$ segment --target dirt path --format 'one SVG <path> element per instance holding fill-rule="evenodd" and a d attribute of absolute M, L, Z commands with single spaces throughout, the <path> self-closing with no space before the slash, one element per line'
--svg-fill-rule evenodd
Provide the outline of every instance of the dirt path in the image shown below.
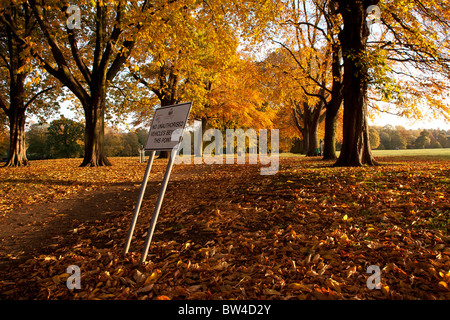
<path fill-rule="evenodd" d="M 49 254 L 57 248 L 75 246 L 79 240 L 73 230 L 87 222 L 96 221 L 100 224 L 114 214 L 129 214 L 130 222 L 141 184 L 131 183 L 120 183 L 106 186 L 103 190 L 87 191 L 81 192 L 70 197 L 50 202 L 25 205 L 15 210 L 0 220 L 0 271 L 9 266 L 20 263 L 30 258 L 45 254 Z M 213 172 L 213 168 L 202 166 L 193 166 L 187 171 L 177 167 L 171 178 L 172 188 L 176 186 L 177 181 L 184 181 L 186 177 L 198 174 L 207 175 Z M 163 177 L 162 171 L 150 176 L 145 195 L 144 202 L 151 201 L 149 197 L 155 197 L 159 191 L 159 185 Z"/>
<path fill-rule="evenodd" d="M 97 220 L 99 223 L 113 213 L 133 210 L 132 200 L 137 198 L 138 190 L 134 185 L 111 186 L 106 190 L 100 190 L 80 193 L 69 198 L 47 203 L 28 205 L 22 207 L 3 219 L 0 224 L 0 268 L 12 263 L 17 263 L 41 254 L 47 254 L 50 250 L 60 247 L 73 244 L 72 242 L 77 240 L 73 235 L 73 229 L 85 222 Z"/>

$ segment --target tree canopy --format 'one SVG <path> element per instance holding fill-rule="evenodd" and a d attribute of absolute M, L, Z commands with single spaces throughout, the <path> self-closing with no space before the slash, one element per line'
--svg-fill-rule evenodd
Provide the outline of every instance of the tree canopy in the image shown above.
<path fill-rule="evenodd" d="M 372 112 L 388 112 L 411 118 L 435 118 L 450 119 L 448 95 L 449 57 L 449 5 L 443 0 L 424 3 L 418 0 L 392 1 L 388 0 L 374 1 L 303 0 L 229 1 L 162 0 L 154 1 L 80 1 L 75 5 L 62 1 L 21 0 L 3 2 L 0 12 L 0 71 L 3 93 L 0 97 L 0 105 L 10 132 L 10 165 L 26 164 L 24 129 L 27 114 L 48 115 L 66 98 L 80 107 L 84 116 L 83 166 L 110 165 L 105 150 L 105 120 L 111 125 L 122 123 L 134 130 L 148 124 L 156 107 L 186 101 L 193 101 L 192 119 L 202 120 L 202 128 L 284 128 L 281 138 L 289 144 L 301 138 L 306 155 L 316 155 L 319 137 L 325 140 L 324 159 L 336 159 L 336 143 L 342 130 L 342 150 L 336 165 L 377 164 L 371 155 L 371 146 L 377 144 L 370 137 L 368 120 Z"/>

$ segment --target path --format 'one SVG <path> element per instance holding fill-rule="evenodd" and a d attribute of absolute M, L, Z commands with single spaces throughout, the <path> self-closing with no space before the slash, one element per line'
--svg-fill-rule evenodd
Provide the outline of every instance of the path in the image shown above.
<path fill-rule="evenodd" d="M 9 263 L 20 262 L 41 254 L 45 254 L 54 248 L 70 245 L 77 239 L 72 236 L 74 228 L 85 222 L 96 220 L 100 221 L 108 219 L 108 215 L 120 211 L 133 211 L 132 199 L 137 198 L 138 188 L 131 184 L 110 187 L 106 190 L 100 190 L 88 192 L 83 192 L 69 198 L 49 203 L 43 203 L 23 206 L 3 219 L 0 224 L 0 269 Z"/>
<path fill-rule="evenodd" d="M 0 220 L 0 271 L 13 264 L 22 262 L 33 257 L 43 254 L 49 254 L 56 249 L 66 246 L 71 247 L 77 244 L 79 240 L 72 231 L 84 223 L 97 220 L 100 225 L 102 220 L 108 219 L 109 215 L 120 213 L 129 215 L 131 221 L 133 211 L 138 196 L 140 183 L 121 183 L 109 185 L 104 190 L 84 191 L 66 198 L 51 202 L 37 203 L 22 206 Z M 171 184 L 174 188 L 177 181 L 183 181 L 189 176 L 201 174 L 208 175 L 214 171 L 213 166 L 190 166 L 188 171 L 177 166 L 171 176 Z M 150 176 L 146 191 L 144 202 L 152 196 L 156 196 L 159 191 L 159 185 L 163 177 L 163 172 L 157 171 Z"/>

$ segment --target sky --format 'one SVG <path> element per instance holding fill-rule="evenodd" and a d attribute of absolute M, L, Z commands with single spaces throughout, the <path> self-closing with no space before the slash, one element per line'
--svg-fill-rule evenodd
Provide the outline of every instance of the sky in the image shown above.
<path fill-rule="evenodd" d="M 388 114 L 385 113 L 374 116 L 374 120 L 369 120 L 369 125 L 382 126 L 388 125 L 397 126 L 402 126 L 407 129 L 435 129 L 450 130 L 450 122 L 438 119 L 427 121 L 410 120 L 406 118 Z"/>

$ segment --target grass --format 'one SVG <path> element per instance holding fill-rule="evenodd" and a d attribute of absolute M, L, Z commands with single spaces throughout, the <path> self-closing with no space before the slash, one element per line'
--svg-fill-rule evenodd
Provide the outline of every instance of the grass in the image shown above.
<path fill-rule="evenodd" d="M 372 150 L 374 157 L 393 157 L 391 156 L 400 157 L 405 157 L 428 158 L 435 158 L 439 159 L 450 160 L 450 148 L 441 148 L 437 149 L 416 149 L 394 150 Z"/>
<path fill-rule="evenodd" d="M 417 160 L 450 160 L 450 148 L 440 148 L 436 149 L 415 149 L 393 150 L 372 150 L 373 156 L 378 157 L 413 157 Z M 281 153 L 280 156 L 289 158 L 290 157 L 304 157 L 304 155 L 289 153 Z M 337 152 L 338 157 L 340 152 Z"/>

